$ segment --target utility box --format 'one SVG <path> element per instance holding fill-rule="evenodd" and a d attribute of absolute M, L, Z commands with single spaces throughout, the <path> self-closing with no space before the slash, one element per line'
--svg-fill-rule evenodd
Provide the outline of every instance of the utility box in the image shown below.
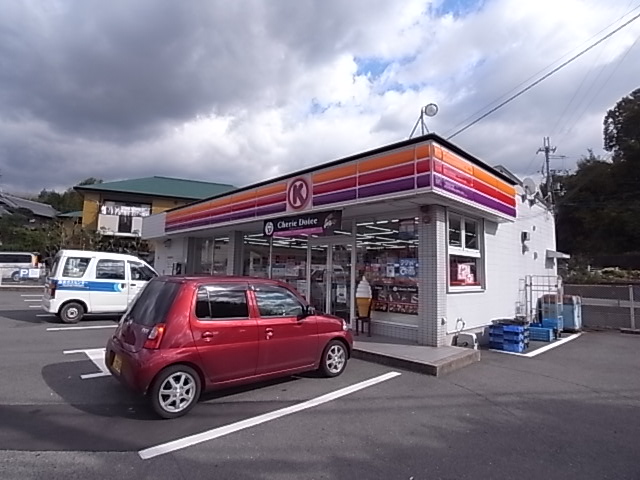
<path fill-rule="evenodd" d="M 562 311 L 563 323 L 563 330 L 571 332 L 579 332 L 582 328 L 582 301 L 580 296 L 574 295 L 565 295 L 563 298 L 563 307 Z"/>

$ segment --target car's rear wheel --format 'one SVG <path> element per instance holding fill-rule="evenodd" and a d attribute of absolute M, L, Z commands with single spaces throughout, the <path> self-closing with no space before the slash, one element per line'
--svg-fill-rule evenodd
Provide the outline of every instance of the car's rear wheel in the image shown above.
<path fill-rule="evenodd" d="M 200 378 L 196 371 L 185 365 L 174 365 L 163 370 L 154 381 L 149 392 L 150 399 L 153 410 L 161 417 L 167 419 L 177 418 L 186 414 L 194 407 L 199 398 L 201 390 L 201 383 Z"/>
<path fill-rule="evenodd" d="M 76 323 L 80 321 L 83 317 L 85 312 L 84 306 L 82 304 L 75 302 L 71 302 L 64 305 L 61 309 L 59 313 L 59 317 L 63 323 Z"/>
<path fill-rule="evenodd" d="M 327 377 L 336 377 L 343 373 L 346 367 L 348 356 L 347 349 L 343 342 L 336 340 L 332 340 L 324 349 L 320 365 L 320 370 L 323 375 Z"/>

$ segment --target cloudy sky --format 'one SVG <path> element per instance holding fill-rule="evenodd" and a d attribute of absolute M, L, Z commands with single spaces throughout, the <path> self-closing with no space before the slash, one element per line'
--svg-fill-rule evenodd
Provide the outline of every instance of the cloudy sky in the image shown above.
<path fill-rule="evenodd" d="M 108 0 L 0 0 L 0 186 L 6 191 L 23 192 L 65 188 L 91 175 L 108 180 L 156 175 L 198 179 L 243 185 L 407 138 L 424 104 L 436 102 L 441 111 L 428 121 L 428 128 L 445 137 L 640 12 L 637 0 L 239 0 Z M 553 160 L 555 168 L 570 168 L 590 148 L 602 153 L 602 121 L 607 109 L 640 85 L 640 19 L 496 113 L 451 140 L 491 164 L 503 164 L 521 176 L 539 173 L 544 158 L 536 153 L 546 135 L 564 158 Z"/>

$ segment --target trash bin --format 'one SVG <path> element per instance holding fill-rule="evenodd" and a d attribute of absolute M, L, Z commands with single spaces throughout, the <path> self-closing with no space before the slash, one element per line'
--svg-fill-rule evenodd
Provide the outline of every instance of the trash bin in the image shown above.
<path fill-rule="evenodd" d="M 563 327 L 565 331 L 574 332 L 580 331 L 582 327 L 582 306 L 581 297 L 576 295 L 565 295 L 563 298 L 563 307 L 562 311 L 563 321 Z"/>

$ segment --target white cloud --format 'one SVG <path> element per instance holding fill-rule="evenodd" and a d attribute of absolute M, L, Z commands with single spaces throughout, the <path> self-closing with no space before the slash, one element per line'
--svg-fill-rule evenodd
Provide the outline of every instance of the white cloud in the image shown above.
<path fill-rule="evenodd" d="M 367 0 L 281 3 L 263 1 L 176 3 L 159 10 L 152 0 L 88 3 L 83 9 L 46 8 L 36 3 L 13 2 L 0 20 L 0 35 L 9 40 L 0 45 L 0 164 L 4 186 L 17 190 L 65 187 L 91 175 L 107 180 L 157 174 L 225 182 L 242 185 L 407 138 L 422 105 L 434 101 L 441 107 L 438 116 L 429 120 L 428 128 L 446 136 L 524 81 L 584 48 L 602 30 L 632 8 L 626 0 L 582 0 L 523 2 L 515 0 L 448 2 Z M 519 174 L 533 174 L 543 160 L 534 155 L 544 136 L 550 136 L 567 168 L 588 148 L 601 149 L 603 116 L 616 101 L 638 87 L 636 65 L 640 64 L 640 20 L 521 97 L 455 138 L 455 143 L 492 164 L 504 164 Z M 366 66 L 377 71 L 367 75 Z"/>

